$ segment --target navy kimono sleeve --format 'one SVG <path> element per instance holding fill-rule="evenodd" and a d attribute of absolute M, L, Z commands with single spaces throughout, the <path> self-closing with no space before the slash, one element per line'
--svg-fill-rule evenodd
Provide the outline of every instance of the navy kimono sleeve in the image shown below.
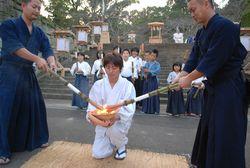
<path fill-rule="evenodd" d="M 200 32 L 201 34 L 201 28 L 197 33 L 195 38 L 195 42 L 193 48 L 192 46 L 192 50 L 186 63 L 185 64 L 184 68 L 183 70 L 189 73 L 190 73 L 197 67 L 198 63 L 199 59 L 198 61 L 198 53 L 199 55 L 198 49 L 199 51 L 198 47 L 198 43 L 197 43 L 199 38 Z"/>
<path fill-rule="evenodd" d="M 18 36 L 17 37 L 17 32 L 14 21 L 10 20 L 8 20 L 4 22 L 0 25 L 0 37 L 1 37 L 3 42 L 3 46 L 7 52 L 11 54 L 18 50 L 22 48 L 25 48 L 21 42 Z"/>
<path fill-rule="evenodd" d="M 50 56 L 53 56 L 54 54 L 52 49 L 48 38 L 45 34 L 41 29 L 39 29 L 41 33 L 41 44 L 42 42 L 40 50 L 42 53 L 43 58 L 46 59 Z"/>
<path fill-rule="evenodd" d="M 216 73 L 226 62 L 233 54 L 233 52 L 237 43 L 237 37 L 236 39 L 237 34 L 236 30 L 233 24 L 231 24 L 227 22 L 223 22 L 218 25 L 217 24 L 214 32 L 213 30 L 214 33 L 209 44 L 209 49 L 208 47 L 207 53 L 204 54 L 196 69 L 197 71 L 201 72 L 208 78 L 209 78 L 213 77 Z"/>

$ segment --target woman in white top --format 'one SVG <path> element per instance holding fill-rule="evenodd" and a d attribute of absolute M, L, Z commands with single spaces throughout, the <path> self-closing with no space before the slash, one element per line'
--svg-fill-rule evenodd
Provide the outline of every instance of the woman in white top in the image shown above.
<path fill-rule="evenodd" d="M 86 55 L 82 53 L 78 53 L 77 56 L 78 62 L 74 63 L 70 71 L 73 76 L 75 76 L 75 87 L 79 89 L 81 91 L 86 95 L 88 95 L 89 91 L 89 80 L 87 76 L 90 75 L 91 68 L 89 64 L 88 63 L 84 61 L 85 56 Z M 88 104 L 87 102 L 82 100 L 79 95 L 78 95 L 74 93 L 73 96 L 72 102 L 72 106 L 76 106 L 82 109 L 86 109 Z"/>

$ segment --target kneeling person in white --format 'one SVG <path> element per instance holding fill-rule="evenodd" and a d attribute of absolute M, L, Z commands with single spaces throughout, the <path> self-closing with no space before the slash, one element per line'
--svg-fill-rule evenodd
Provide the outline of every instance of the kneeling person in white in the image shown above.
<path fill-rule="evenodd" d="M 89 119 L 89 112 L 97 109 L 90 104 L 89 103 L 86 117 L 89 122 L 96 126 L 95 131 L 95 138 L 92 150 L 92 156 L 97 159 L 100 159 L 108 157 L 113 154 L 114 149 L 117 148 L 115 155 L 115 159 L 121 160 L 125 158 L 127 154 L 126 150 L 126 146 L 128 142 L 127 134 L 130 127 L 135 110 L 135 104 L 128 105 L 120 108 L 119 112 L 117 114 L 117 121 L 107 123 L 100 125 Z M 123 59 L 119 56 L 107 55 L 104 59 L 104 67 L 106 71 L 108 78 L 104 78 L 94 83 L 93 87 L 91 88 L 89 96 L 92 100 L 101 105 L 113 105 L 128 99 L 134 99 L 136 95 L 135 90 L 133 84 L 124 78 L 120 75 L 123 65 Z"/>

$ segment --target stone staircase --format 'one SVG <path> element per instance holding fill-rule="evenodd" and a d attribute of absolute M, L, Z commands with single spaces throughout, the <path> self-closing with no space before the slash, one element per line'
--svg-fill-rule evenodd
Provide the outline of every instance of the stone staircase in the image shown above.
<path fill-rule="evenodd" d="M 183 56 L 186 50 L 190 50 L 192 46 L 185 44 L 168 44 L 150 45 L 146 44 L 145 47 L 146 50 L 154 49 L 154 48 L 159 50 L 159 56 L 157 60 L 161 65 L 161 72 L 159 76 L 158 76 L 160 84 L 160 88 L 161 87 L 167 84 L 166 80 L 168 75 L 172 70 L 172 64 L 177 61 L 182 62 L 183 62 Z M 42 91 L 44 98 L 49 99 L 69 99 L 69 101 L 72 97 L 72 91 L 71 91 L 65 86 L 58 79 L 52 78 L 47 75 L 40 79 L 39 80 L 39 81 Z M 96 50 L 92 49 L 89 51 L 85 53 L 91 57 L 88 61 L 91 66 L 92 66 L 94 61 L 96 58 L 95 56 Z M 70 58 L 69 58 L 62 62 L 62 63 L 64 67 L 71 67 L 72 65 L 75 61 Z M 74 77 L 68 72 L 66 72 L 65 77 L 65 79 L 69 81 L 70 83 L 74 84 Z M 130 49 L 135 46 L 140 46 L 137 44 L 120 44 L 122 45 L 118 45 L 123 49 L 126 48 Z M 167 102 L 167 93 L 164 93 L 160 95 L 160 100 L 162 104 L 166 104 Z M 110 50 L 115 46 L 114 44 L 104 45 L 104 50 Z M 90 85 L 92 85 L 92 77 L 90 77 Z"/>
<path fill-rule="evenodd" d="M 49 99 L 72 99 L 72 95 L 74 93 L 68 89 L 68 87 L 63 84 L 60 80 L 53 78 L 48 75 L 46 75 L 43 79 L 39 81 L 40 85 L 44 98 Z M 74 77 L 71 76 L 71 74 L 67 72 L 65 76 L 65 79 L 69 81 L 70 83 L 74 84 Z"/>

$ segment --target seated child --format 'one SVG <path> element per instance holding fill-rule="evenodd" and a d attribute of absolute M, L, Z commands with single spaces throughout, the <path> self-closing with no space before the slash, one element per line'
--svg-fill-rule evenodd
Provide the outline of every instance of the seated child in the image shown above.
<path fill-rule="evenodd" d="M 132 119 L 135 112 L 135 104 L 131 104 L 126 106 L 121 107 L 117 115 L 117 120 L 108 122 L 104 122 L 100 124 L 90 119 L 91 111 L 95 110 L 95 107 L 89 104 L 86 117 L 89 122 L 96 126 L 95 131 L 95 138 L 92 150 L 92 156 L 97 159 L 100 159 L 108 157 L 113 154 L 113 150 L 117 148 L 114 158 L 118 160 L 122 160 L 127 156 L 126 147 L 128 141 L 127 134 L 129 129 L 131 125 Z M 123 66 L 123 61 L 121 57 L 109 54 L 103 58 L 104 67 L 107 74 L 107 77 L 100 80 L 96 81 L 90 91 L 89 98 L 94 101 L 100 105 L 113 105 L 128 99 L 134 99 L 136 94 L 133 84 L 125 78 L 122 78 L 120 74 Z"/>

